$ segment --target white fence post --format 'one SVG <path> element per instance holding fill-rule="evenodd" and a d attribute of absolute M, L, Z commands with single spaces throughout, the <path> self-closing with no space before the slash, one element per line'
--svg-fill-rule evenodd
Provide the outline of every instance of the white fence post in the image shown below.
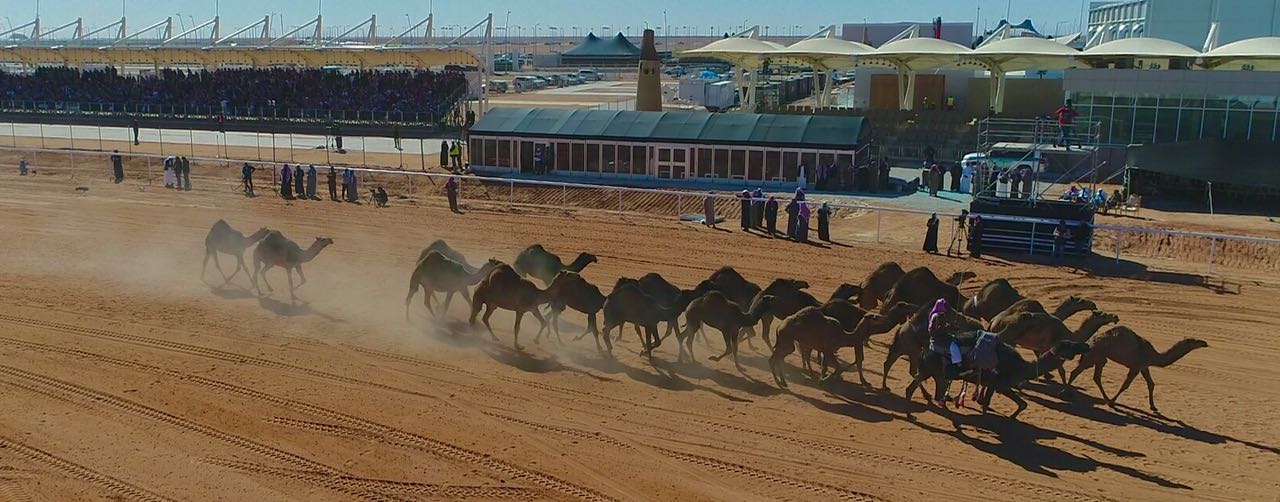
<path fill-rule="evenodd" d="M 1121 241 L 1124 233 L 1119 231 L 1115 231 L 1116 234 L 1115 237 L 1116 244 L 1115 249 L 1115 262 L 1118 263 L 1120 262 L 1121 246 Z"/>
<path fill-rule="evenodd" d="M 876 235 L 876 243 L 881 243 L 881 238 L 882 216 L 883 212 L 876 209 L 877 218 Z"/>
<path fill-rule="evenodd" d="M 618 212 L 621 213 L 624 211 L 623 194 L 625 193 L 621 190 L 618 190 Z"/>
<path fill-rule="evenodd" d="M 1036 225 L 1036 223 L 1032 221 L 1031 235 L 1029 241 L 1029 254 L 1034 256 L 1035 252 Z M 1055 247 L 1056 245 L 1056 239 L 1055 241 Z"/>
<path fill-rule="evenodd" d="M 1210 237 L 1210 248 L 1208 266 L 1207 271 L 1207 275 L 1212 275 L 1214 272 L 1214 261 L 1216 254 L 1216 238 Z"/>

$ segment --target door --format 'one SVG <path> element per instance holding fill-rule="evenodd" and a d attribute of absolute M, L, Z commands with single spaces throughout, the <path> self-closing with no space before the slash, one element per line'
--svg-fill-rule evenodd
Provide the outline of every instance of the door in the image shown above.
<path fill-rule="evenodd" d="M 661 179 L 684 179 L 688 177 L 688 149 L 680 147 L 657 147 L 658 154 L 656 163 L 657 169 L 657 177 Z"/>

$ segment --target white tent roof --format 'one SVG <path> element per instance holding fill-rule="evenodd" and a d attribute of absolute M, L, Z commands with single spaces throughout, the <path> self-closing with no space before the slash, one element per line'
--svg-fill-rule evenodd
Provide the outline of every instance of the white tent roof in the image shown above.
<path fill-rule="evenodd" d="M 1206 57 L 1253 58 L 1280 58 L 1280 37 L 1263 37 L 1239 41 L 1224 45 L 1202 55 Z"/>
<path fill-rule="evenodd" d="M 884 57 L 921 55 L 948 56 L 964 55 L 972 52 L 969 48 L 949 41 L 932 38 L 918 37 L 916 38 L 906 38 L 885 44 L 876 50 L 876 55 Z"/>
<path fill-rule="evenodd" d="M 994 64 L 1006 72 L 1039 69 L 1045 70 L 1075 67 L 1074 57 L 1081 54 L 1074 49 L 1050 39 L 1027 37 L 1015 37 L 988 43 L 972 51 L 969 58 Z"/>
<path fill-rule="evenodd" d="M 801 64 L 815 64 L 832 69 L 848 69 L 857 66 L 858 57 L 876 53 L 875 49 L 865 44 L 833 38 L 815 38 L 798 42 L 788 47 L 772 51 L 765 56 L 771 60 L 795 62 Z"/>
<path fill-rule="evenodd" d="M 1081 57 L 1093 57 L 1106 58 L 1129 57 L 1176 58 L 1195 58 L 1200 56 L 1200 52 L 1179 43 L 1162 39 L 1150 38 L 1126 38 L 1103 43 L 1083 51 Z"/>
<path fill-rule="evenodd" d="M 757 66 L 761 61 L 761 56 L 785 47 L 779 44 L 758 39 L 734 37 L 718 40 L 700 48 L 682 52 L 680 55 L 709 57 L 724 60 L 736 65 L 745 66 Z"/>

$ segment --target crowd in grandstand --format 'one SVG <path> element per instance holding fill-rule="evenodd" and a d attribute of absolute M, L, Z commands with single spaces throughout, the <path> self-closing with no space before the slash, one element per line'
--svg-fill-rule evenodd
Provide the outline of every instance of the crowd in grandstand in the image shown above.
<path fill-rule="evenodd" d="M 210 71 L 163 70 L 158 74 L 121 74 L 113 69 L 83 71 L 65 67 L 45 67 L 26 74 L 0 72 L 0 100 L 180 106 L 211 109 L 215 113 L 270 114 L 273 108 L 282 112 L 289 109 L 336 110 L 447 114 L 466 92 L 468 84 L 461 73 L 417 70 L 339 72 L 319 69 L 270 68 L 254 69 L 221 69 Z"/>

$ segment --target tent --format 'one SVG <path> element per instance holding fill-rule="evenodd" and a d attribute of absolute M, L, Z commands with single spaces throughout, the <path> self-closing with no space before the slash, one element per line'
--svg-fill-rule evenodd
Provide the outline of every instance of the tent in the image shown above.
<path fill-rule="evenodd" d="M 641 49 L 633 44 L 621 33 L 609 39 L 602 39 L 590 33 L 578 45 L 561 54 L 561 61 L 563 66 L 594 67 L 600 66 L 607 67 L 633 67 L 638 65 L 641 53 Z"/>

